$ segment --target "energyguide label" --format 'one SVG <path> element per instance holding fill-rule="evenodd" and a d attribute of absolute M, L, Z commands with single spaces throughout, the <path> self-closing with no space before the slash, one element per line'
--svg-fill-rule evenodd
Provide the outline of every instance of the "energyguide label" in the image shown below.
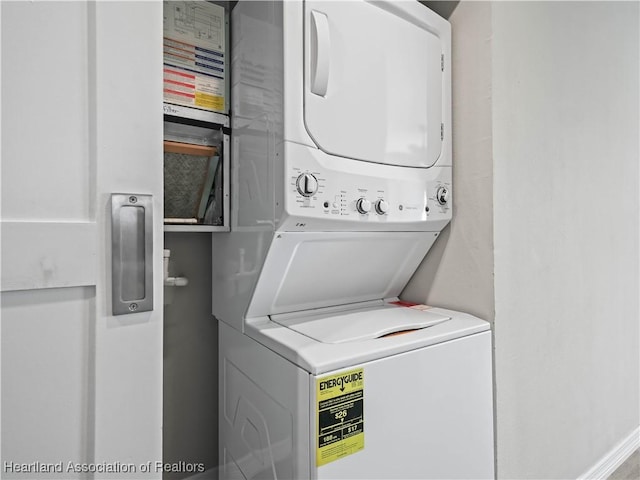
<path fill-rule="evenodd" d="M 318 379 L 316 385 L 316 394 L 317 404 L 316 418 L 317 432 L 316 465 L 321 466 L 352 454 L 364 449 L 364 369 L 357 369 Z"/>

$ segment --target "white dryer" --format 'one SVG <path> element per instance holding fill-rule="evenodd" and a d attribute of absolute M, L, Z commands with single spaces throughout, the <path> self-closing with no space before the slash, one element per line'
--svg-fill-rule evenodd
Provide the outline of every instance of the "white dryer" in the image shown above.
<path fill-rule="evenodd" d="M 450 28 L 447 22 L 415 1 L 239 1 L 232 12 L 232 164 L 231 233 L 213 235 L 213 313 L 219 321 L 220 454 L 221 478 L 493 478 L 491 343 L 488 323 L 462 313 L 399 302 L 397 298 L 438 235 L 451 219 L 451 133 Z"/>

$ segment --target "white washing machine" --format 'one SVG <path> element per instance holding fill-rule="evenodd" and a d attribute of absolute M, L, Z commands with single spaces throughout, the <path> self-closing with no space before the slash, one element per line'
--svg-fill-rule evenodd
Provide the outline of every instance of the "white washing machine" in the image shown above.
<path fill-rule="evenodd" d="M 408 479 L 493 479 L 492 395 L 491 386 L 491 338 L 486 323 L 468 315 L 436 308 L 426 310 L 384 303 L 372 303 L 347 310 L 314 312 L 303 315 L 285 314 L 252 326 L 252 338 L 263 338 L 260 343 L 221 322 L 220 327 L 221 353 L 220 378 L 221 478 Z M 384 332 L 414 330 L 394 337 Z"/>
<path fill-rule="evenodd" d="M 491 339 L 488 323 L 463 313 L 400 302 L 397 298 L 451 215 L 451 137 L 450 24 L 415 1 L 307 1 L 239 1 L 232 12 L 232 166 L 231 233 L 213 235 L 213 313 L 220 322 L 220 478 L 424 478 L 493 478 Z"/>

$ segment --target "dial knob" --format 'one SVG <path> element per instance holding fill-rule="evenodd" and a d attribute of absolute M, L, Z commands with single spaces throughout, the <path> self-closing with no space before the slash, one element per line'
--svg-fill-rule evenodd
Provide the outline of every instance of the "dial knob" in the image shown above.
<path fill-rule="evenodd" d="M 378 214 L 383 215 L 387 213 L 389 208 L 388 202 L 383 199 L 379 199 L 375 204 L 375 209 Z"/>
<path fill-rule="evenodd" d="M 305 197 L 309 197 L 313 195 L 317 192 L 318 188 L 318 184 L 317 180 L 315 176 L 309 173 L 302 173 L 298 178 L 296 183 L 298 192 Z"/>
<path fill-rule="evenodd" d="M 356 201 L 356 208 L 358 212 L 362 214 L 366 214 L 370 212 L 371 208 L 371 202 L 366 199 L 366 198 L 362 197 Z"/>
<path fill-rule="evenodd" d="M 450 193 L 448 189 L 444 186 L 440 186 L 437 190 L 436 197 L 437 200 L 440 205 L 444 205 L 448 203 Z"/>

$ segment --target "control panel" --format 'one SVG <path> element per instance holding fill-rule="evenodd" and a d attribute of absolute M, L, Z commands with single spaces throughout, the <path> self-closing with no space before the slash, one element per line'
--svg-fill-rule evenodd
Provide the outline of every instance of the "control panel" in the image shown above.
<path fill-rule="evenodd" d="M 288 163 L 286 170 L 285 199 L 286 213 L 295 220 L 295 226 L 300 228 L 332 228 L 328 222 L 337 222 L 345 228 L 344 222 L 357 222 L 363 226 L 369 225 L 377 230 L 390 228 L 392 224 L 423 224 L 430 221 L 448 221 L 451 217 L 451 167 L 411 168 L 374 164 L 355 160 L 339 159 L 341 163 L 329 164 L 313 157 L 326 154 L 301 146 L 292 145 L 296 152 L 287 156 L 296 160 Z M 317 223 L 313 226 L 313 220 L 323 220 L 321 227 Z M 425 227 L 413 226 L 418 229 Z"/>

